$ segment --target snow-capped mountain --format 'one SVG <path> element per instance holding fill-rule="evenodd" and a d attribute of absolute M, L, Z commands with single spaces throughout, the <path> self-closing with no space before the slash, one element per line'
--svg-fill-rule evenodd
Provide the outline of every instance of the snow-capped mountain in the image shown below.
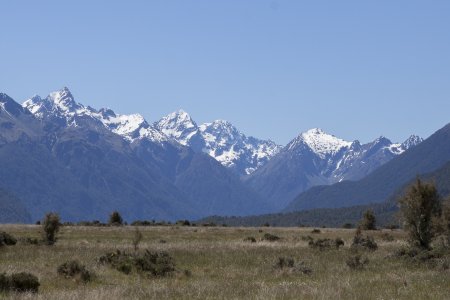
<path fill-rule="evenodd" d="M 51 93 L 44 99 L 37 95 L 25 101 L 22 106 L 28 110 L 39 119 L 52 119 L 59 120 L 61 125 L 75 127 L 87 122 L 95 126 L 99 126 L 109 130 L 131 142 L 141 139 L 148 139 L 154 142 L 162 142 L 168 140 L 166 136 L 147 122 L 141 114 L 122 115 L 116 114 L 110 109 L 104 108 L 97 110 L 93 108 L 76 102 L 73 96 L 66 86 L 61 90 Z"/>
<path fill-rule="evenodd" d="M 393 143 L 385 137 L 380 137 L 370 143 L 362 144 L 358 141 L 349 142 L 326 133 L 322 129 L 314 128 L 300 134 L 293 140 L 276 156 L 264 166 L 257 170 L 246 179 L 250 186 L 271 200 L 276 205 L 281 208 L 300 193 L 315 185 L 327 185 L 346 180 L 357 180 L 364 177 L 394 157 L 417 145 L 423 140 L 419 137 L 412 136 L 402 143 Z"/>
<path fill-rule="evenodd" d="M 283 148 L 270 140 L 262 140 L 252 137 L 248 137 L 235 128 L 231 123 L 221 120 L 217 120 L 211 123 L 206 123 L 198 126 L 192 119 L 189 114 L 182 110 L 180 110 L 166 116 L 156 123 L 155 126 L 166 135 L 184 145 L 189 146 L 198 152 L 203 152 L 208 154 L 225 166 L 233 170 L 240 175 L 247 175 L 253 172 L 258 168 L 265 164 Z"/>

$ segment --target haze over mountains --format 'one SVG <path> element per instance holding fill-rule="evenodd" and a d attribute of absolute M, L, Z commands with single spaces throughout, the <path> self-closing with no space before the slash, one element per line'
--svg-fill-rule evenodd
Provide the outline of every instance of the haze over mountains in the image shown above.
<path fill-rule="evenodd" d="M 334 192 L 323 198 L 319 197 L 325 185 L 345 186 L 372 176 L 387 166 L 414 151 L 422 145 L 422 138 L 413 135 L 402 143 L 394 143 L 382 136 L 364 145 L 357 141 L 346 141 L 316 128 L 301 133 L 284 147 L 272 141 L 258 139 L 244 134 L 227 121 L 219 120 L 199 125 L 183 110 L 172 113 L 154 123 L 146 121 L 140 114 L 122 115 L 110 109 L 96 109 L 77 102 L 69 90 L 64 88 L 45 97 L 34 96 L 20 105 L 5 94 L 0 94 L 0 162 L 2 166 L 0 173 L 0 186 L 16 206 L 16 220 L 38 220 L 46 211 L 58 211 L 65 220 L 80 220 L 105 219 L 112 210 L 119 210 L 126 219 L 194 219 L 214 215 L 232 215 L 241 216 L 275 212 L 285 209 L 292 210 L 326 207 L 339 207 L 362 204 L 385 200 L 347 197 L 346 192 L 337 198 Z M 439 151 L 439 159 L 432 166 L 437 168 L 450 159 Z M 427 172 L 433 171 L 432 167 L 412 170 Z M 2 204 L 11 208 L 11 200 L 4 200 Z M 392 175 L 399 171 L 395 168 L 389 171 Z M 395 181 L 395 186 L 405 182 Z M 413 160 L 421 158 L 417 154 Z M 380 189 L 383 183 L 377 183 Z"/>

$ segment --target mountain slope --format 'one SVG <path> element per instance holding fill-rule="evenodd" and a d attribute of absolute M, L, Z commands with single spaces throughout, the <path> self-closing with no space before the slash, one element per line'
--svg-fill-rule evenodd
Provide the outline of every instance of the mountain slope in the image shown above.
<path fill-rule="evenodd" d="M 315 187 L 301 194 L 286 207 L 285 211 L 292 211 L 325 207 L 341 207 L 371 203 L 376 203 L 385 201 L 395 190 L 400 188 L 418 175 L 430 172 L 442 166 L 450 160 L 450 123 L 418 145 L 406 151 L 382 166 L 366 177 L 358 181 L 353 182 L 349 181 L 340 182 L 331 186 L 321 186 Z"/>
<path fill-rule="evenodd" d="M 191 147 L 194 151 L 206 153 L 237 174 L 242 176 L 251 173 L 255 170 L 268 162 L 270 158 L 277 154 L 281 148 L 273 142 L 269 140 L 265 141 L 252 137 L 248 137 L 236 129 L 231 123 L 221 120 L 217 120 L 211 123 L 206 123 L 199 126 L 186 112 L 180 110 L 166 116 L 154 125 L 162 132 L 169 137 L 184 145 Z"/>
<path fill-rule="evenodd" d="M 386 138 L 381 137 L 370 143 L 361 145 L 359 141 L 348 142 L 326 133 L 319 129 L 315 128 L 302 133 L 292 141 L 276 156 L 266 164 L 244 179 L 248 185 L 270 200 L 277 208 L 282 209 L 295 197 L 302 192 L 314 186 L 331 184 L 345 180 L 356 180 L 365 176 L 399 154 L 421 142 L 420 137 L 412 136 L 402 144 L 394 144 Z"/>
<path fill-rule="evenodd" d="M 30 215 L 24 206 L 20 199 L 19 199 L 10 193 L 0 188 L 0 224 L 11 223 L 30 223 L 31 219 Z"/>

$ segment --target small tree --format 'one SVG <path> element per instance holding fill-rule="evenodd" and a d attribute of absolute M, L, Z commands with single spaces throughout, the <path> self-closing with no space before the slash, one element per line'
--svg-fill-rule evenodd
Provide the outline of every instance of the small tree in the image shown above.
<path fill-rule="evenodd" d="M 366 210 L 361 221 L 360 222 L 360 228 L 363 230 L 376 230 L 376 219 L 373 210 L 369 209 L 370 210 Z"/>
<path fill-rule="evenodd" d="M 59 214 L 51 212 L 47 213 L 45 217 L 41 223 L 42 224 L 44 241 L 49 245 L 53 245 L 56 241 L 56 235 L 58 232 L 61 226 Z"/>
<path fill-rule="evenodd" d="M 429 249 L 431 241 L 434 235 L 433 224 L 433 218 L 439 214 L 440 210 L 440 202 L 438 193 L 435 184 L 431 183 L 424 183 L 418 178 L 415 183 L 410 186 L 404 196 L 399 199 L 400 210 L 403 218 L 404 226 L 408 233 L 411 245 L 425 249 Z"/>
<path fill-rule="evenodd" d="M 118 226 L 123 225 L 123 220 L 119 212 L 118 211 L 114 211 L 110 216 L 109 220 L 109 224 L 112 225 Z"/>

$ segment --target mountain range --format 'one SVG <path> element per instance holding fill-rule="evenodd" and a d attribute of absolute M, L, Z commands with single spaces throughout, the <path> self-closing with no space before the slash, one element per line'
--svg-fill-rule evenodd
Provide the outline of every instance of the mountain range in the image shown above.
<path fill-rule="evenodd" d="M 347 180 L 357 180 L 366 176 L 388 161 L 419 144 L 422 140 L 420 137 L 413 135 L 401 144 L 393 143 L 385 137 L 380 137 L 370 143 L 362 144 L 358 141 L 349 142 L 326 133 L 322 129 L 315 128 L 302 133 L 294 139 L 266 164 L 244 179 L 247 184 L 268 199 L 276 208 L 281 209 L 302 192 L 314 186 L 321 185 L 328 185 Z"/>
<path fill-rule="evenodd" d="M 112 210 L 119 210 L 126 219 L 192 219 L 215 215 L 233 215 L 238 216 L 326 207 L 339 207 L 369 203 L 373 199 L 348 200 L 346 196 L 336 198 L 334 194 L 327 195 L 327 200 L 317 200 L 317 194 L 307 194 L 326 189 L 326 186 L 344 186 L 363 180 L 422 145 L 422 138 L 413 135 L 402 143 L 394 143 L 383 136 L 363 145 L 358 141 L 346 141 L 316 128 L 301 133 L 284 147 L 272 141 L 258 139 L 244 134 L 227 121 L 219 120 L 199 125 L 183 110 L 176 111 L 153 123 L 138 114 L 122 115 L 106 108 L 97 109 L 78 103 L 67 87 L 45 97 L 33 96 L 21 105 L 5 94 L 0 94 L 0 164 L 0 187 L 10 199 L 17 199 L 17 220 L 37 220 L 47 211 L 58 211 L 65 220 L 104 220 Z M 432 170 L 424 168 L 424 172 Z"/>

